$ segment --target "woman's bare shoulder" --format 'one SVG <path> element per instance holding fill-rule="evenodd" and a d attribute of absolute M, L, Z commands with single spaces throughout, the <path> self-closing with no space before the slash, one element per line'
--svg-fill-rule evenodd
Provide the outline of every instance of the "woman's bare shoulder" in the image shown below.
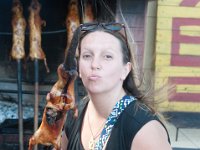
<path fill-rule="evenodd" d="M 156 120 L 152 120 L 144 125 L 138 132 L 134 138 L 132 142 L 131 150 L 132 149 L 149 150 L 160 150 L 162 147 L 162 150 L 172 150 L 170 143 L 168 141 L 168 136 L 166 131 L 162 124 L 158 121 Z"/>

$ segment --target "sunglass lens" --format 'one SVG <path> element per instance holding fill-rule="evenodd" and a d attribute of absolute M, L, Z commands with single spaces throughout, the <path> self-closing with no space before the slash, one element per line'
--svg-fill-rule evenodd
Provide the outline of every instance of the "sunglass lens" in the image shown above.
<path fill-rule="evenodd" d="M 107 30 L 118 31 L 122 29 L 122 25 L 120 24 L 105 24 L 104 26 Z"/>
<path fill-rule="evenodd" d="M 97 26 L 97 24 L 86 24 L 82 26 L 81 30 L 83 31 L 87 31 L 94 30 Z"/>

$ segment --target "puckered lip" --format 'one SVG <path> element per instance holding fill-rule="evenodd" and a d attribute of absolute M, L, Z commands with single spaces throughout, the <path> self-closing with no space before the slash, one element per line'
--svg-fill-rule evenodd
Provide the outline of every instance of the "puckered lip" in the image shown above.
<path fill-rule="evenodd" d="M 94 81 L 95 81 L 101 78 L 101 76 L 96 74 L 92 74 L 88 76 L 88 79 Z"/>

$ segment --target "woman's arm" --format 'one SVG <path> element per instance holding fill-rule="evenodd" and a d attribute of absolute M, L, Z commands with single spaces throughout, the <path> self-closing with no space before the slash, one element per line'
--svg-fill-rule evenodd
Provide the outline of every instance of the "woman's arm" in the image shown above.
<path fill-rule="evenodd" d="M 165 129 L 161 124 L 161 123 L 155 120 L 153 120 L 144 125 L 138 132 L 132 142 L 131 149 L 131 150 L 135 149 L 144 150 L 161 150 L 159 149 L 166 150 L 172 150 L 170 143 L 168 142 L 168 138 L 167 133 Z"/>

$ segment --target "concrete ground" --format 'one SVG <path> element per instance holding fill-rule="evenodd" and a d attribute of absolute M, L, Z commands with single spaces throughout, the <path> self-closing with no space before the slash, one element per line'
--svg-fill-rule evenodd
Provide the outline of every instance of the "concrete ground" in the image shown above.
<path fill-rule="evenodd" d="M 173 150 L 200 150 L 200 128 L 198 129 L 191 129 L 189 128 L 179 129 L 178 134 L 178 138 L 176 142 L 176 128 L 173 124 L 169 123 L 167 123 L 166 126 L 168 130 L 170 136 L 171 144 L 173 148 Z"/>

